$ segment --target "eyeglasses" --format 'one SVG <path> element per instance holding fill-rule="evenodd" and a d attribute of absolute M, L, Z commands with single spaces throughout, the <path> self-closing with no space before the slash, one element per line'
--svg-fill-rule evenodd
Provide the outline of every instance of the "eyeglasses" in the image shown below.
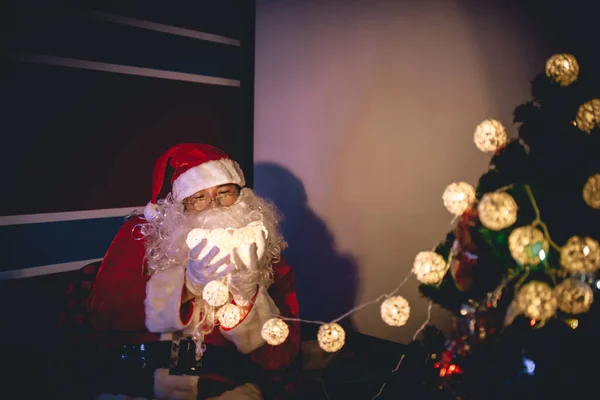
<path fill-rule="evenodd" d="M 221 192 L 214 198 L 209 197 L 204 194 L 188 198 L 183 202 L 187 206 L 192 207 L 200 211 L 208 208 L 214 200 L 216 207 L 225 207 L 230 206 L 235 203 L 240 193 L 240 189 L 236 187 L 235 189 L 228 189 L 225 191 Z"/>

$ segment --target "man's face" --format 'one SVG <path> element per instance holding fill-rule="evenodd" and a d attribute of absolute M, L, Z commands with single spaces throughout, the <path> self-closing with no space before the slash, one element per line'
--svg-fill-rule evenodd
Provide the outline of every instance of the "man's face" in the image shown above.
<path fill-rule="evenodd" d="M 217 207 L 226 207 L 230 206 L 236 202 L 240 193 L 240 187 L 234 184 L 225 184 L 202 190 L 183 200 L 184 210 L 187 212 L 198 212 Z"/>

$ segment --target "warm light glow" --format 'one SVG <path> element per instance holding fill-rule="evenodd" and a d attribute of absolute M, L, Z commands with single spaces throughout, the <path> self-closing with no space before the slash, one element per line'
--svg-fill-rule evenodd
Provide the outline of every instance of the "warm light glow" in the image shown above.
<path fill-rule="evenodd" d="M 522 226 L 524 227 L 515 228 L 508 237 L 508 244 L 509 250 L 513 258 L 521 265 L 529 265 L 534 266 L 539 264 L 545 257 L 545 255 L 549 248 L 549 243 L 545 240 L 543 232 L 530 226 Z M 535 244 L 542 247 L 542 249 L 537 251 L 531 251 Z"/>
<path fill-rule="evenodd" d="M 187 236 L 186 243 L 191 250 L 204 239 L 207 239 L 207 245 L 200 254 L 199 259 L 203 257 L 216 245 L 219 249 L 218 258 L 224 257 L 229 254 L 236 248 L 248 248 L 252 243 L 256 243 L 257 247 L 257 254 L 259 259 L 263 257 L 266 246 L 265 238 L 267 237 L 267 230 L 261 221 L 252 222 L 245 227 L 237 229 L 230 228 L 228 229 L 216 229 L 210 230 L 197 228 L 190 231 Z M 238 253 L 243 263 L 249 263 L 249 255 L 247 251 L 240 251 Z M 228 266 L 224 265 L 219 268 L 217 272 L 219 272 Z"/>
<path fill-rule="evenodd" d="M 594 129 L 600 127 L 600 99 L 592 99 L 592 100 L 581 105 L 578 110 L 576 118 L 576 126 L 581 130 L 589 134 Z"/>
<path fill-rule="evenodd" d="M 570 314 L 579 314 L 589 311 L 594 299 L 592 288 L 588 285 L 580 280 L 570 279 L 566 279 L 558 285 L 555 289 L 556 296 L 558 300 L 558 307 L 563 311 Z"/>
<path fill-rule="evenodd" d="M 475 200 L 475 189 L 469 183 L 463 182 L 457 182 L 449 184 L 442 196 L 443 203 L 449 212 L 457 216 L 463 214 L 467 209 Z"/>
<path fill-rule="evenodd" d="M 517 306 L 524 315 L 532 319 L 544 321 L 552 317 L 556 314 L 557 306 L 557 299 L 551 287 L 547 283 L 536 281 L 531 281 L 520 288 L 516 297 Z"/>
<path fill-rule="evenodd" d="M 583 198 L 585 203 L 591 208 L 600 210 L 600 173 L 597 173 L 589 178 L 583 188 Z"/>
<path fill-rule="evenodd" d="M 346 334 L 342 327 L 336 323 L 329 323 L 320 326 L 317 334 L 317 338 L 319 345 L 321 349 L 327 352 L 336 352 L 344 346 L 345 342 L 345 338 Z"/>
<path fill-rule="evenodd" d="M 229 299 L 229 290 L 227 286 L 222 281 L 213 280 L 208 283 L 204 288 L 202 294 L 203 299 L 211 306 L 215 307 L 219 307 L 225 304 Z"/>
<path fill-rule="evenodd" d="M 239 307 L 233 304 L 227 304 L 220 308 L 217 312 L 217 317 L 220 323 L 223 328 L 232 328 L 236 326 L 240 322 L 241 318 L 241 311 Z"/>
<path fill-rule="evenodd" d="M 287 324 L 282 319 L 278 318 L 272 318 L 265 322 L 261 331 L 261 336 L 269 345 L 276 346 L 282 344 L 287 338 L 289 334 L 289 328 Z"/>
<path fill-rule="evenodd" d="M 401 296 L 393 296 L 382 302 L 380 309 L 381 318 L 387 325 L 398 327 L 405 325 L 410 315 L 410 306 L 407 300 Z"/>
<path fill-rule="evenodd" d="M 490 193 L 486 193 L 479 202 L 478 209 L 478 213 L 480 221 L 486 228 L 497 231 L 504 229 L 514 224 L 517 219 L 517 203 L 511 195 L 505 192 L 494 192 Z"/>
<path fill-rule="evenodd" d="M 600 269 L 600 245 L 594 238 L 587 237 L 572 236 L 561 249 L 560 254 L 560 263 L 565 269 L 572 273 L 590 273 Z"/>
<path fill-rule="evenodd" d="M 435 252 L 431 251 L 424 251 L 417 254 L 414 261 L 412 270 L 418 280 L 425 284 L 436 284 L 442 280 L 447 270 L 447 263 L 443 257 Z"/>
<path fill-rule="evenodd" d="M 570 54 L 555 54 L 547 60 L 545 72 L 547 76 L 555 82 L 560 84 L 562 86 L 568 86 L 577 80 L 579 71 L 579 66 L 575 57 Z"/>
<path fill-rule="evenodd" d="M 477 148 L 483 152 L 494 152 L 507 143 L 508 137 L 505 127 L 498 121 L 493 119 L 489 119 L 480 123 L 476 128 L 474 134 L 474 141 Z"/>

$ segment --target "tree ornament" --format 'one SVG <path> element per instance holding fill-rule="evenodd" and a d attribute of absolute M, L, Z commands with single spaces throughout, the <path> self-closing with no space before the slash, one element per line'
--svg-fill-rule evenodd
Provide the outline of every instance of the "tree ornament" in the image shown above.
<path fill-rule="evenodd" d="M 342 348 L 345 343 L 345 332 L 339 324 L 335 323 L 328 323 L 320 326 L 317 334 L 317 338 L 319 345 L 321 349 L 327 352 L 336 352 Z"/>
<path fill-rule="evenodd" d="M 543 321 L 552 317 L 556 314 L 557 306 L 557 299 L 554 292 L 550 286 L 546 283 L 538 281 L 531 281 L 520 288 L 516 298 L 518 309 L 526 316 L 532 319 Z"/>
<path fill-rule="evenodd" d="M 580 280 L 572 279 L 564 279 L 555 289 L 556 296 L 558 301 L 558 308 L 567 313 L 572 314 L 577 314 L 587 312 L 590 308 L 593 302 L 593 292 L 590 286 Z"/>
<path fill-rule="evenodd" d="M 444 192 L 442 197 L 443 203 L 449 212 L 457 216 L 462 215 L 475 200 L 476 196 L 475 189 L 469 183 L 463 182 L 455 182 L 448 185 Z"/>
<path fill-rule="evenodd" d="M 592 130 L 600 126 L 600 99 L 597 98 L 592 100 L 581 105 L 578 110 L 576 117 L 576 126 L 581 130 L 589 134 L 590 134 Z"/>
<path fill-rule="evenodd" d="M 447 264 L 444 258 L 436 252 L 430 251 L 422 251 L 417 254 L 414 261 L 412 270 L 419 281 L 425 284 L 438 284 L 443 278 L 447 269 Z"/>
<path fill-rule="evenodd" d="M 227 286 L 222 282 L 217 280 L 213 280 L 208 283 L 204 288 L 202 294 L 203 299 L 211 306 L 215 307 L 219 307 L 225 304 L 229 299 L 229 290 Z"/>
<path fill-rule="evenodd" d="M 570 54 L 555 54 L 547 60 L 545 71 L 547 76 L 552 80 L 562 86 L 568 86 L 577 80 L 579 72 L 579 65 L 575 57 Z"/>
<path fill-rule="evenodd" d="M 592 238 L 588 237 L 572 236 L 561 249 L 560 254 L 560 263 L 566 270 L 572 273 L 590 273 L 600 269 L 600 244 Z"/>
<path fill-rule="evenodd" d="M 241 318 L 241 312 L 240 308 L 236 305 L 232 304 L 227 304 L 219 309 L 216 314 L 220 324 L 223 328 L 227 328 L 229 329 L 234 327 L 240 322 Z"/>
<path fill-rule="evenodd" d="M 515 228 L 508 237 L 508 246 L 512 257 L 521 265 L 528 265 L 535 266 L 545 259 L 549 249 L 549 243 L 545 238 L 543 232 L 531 226 L 522 226 L 524 227 Z"/>
<path fill-rule="evenodd" d="M 507 143 L 508 137 L 505 127 L 498 121 L 494 119 L 487 119 L 480 123 L 476 128 L 474 134 L 474 141 L 477 148 L 483 152 L 494 152 Z"/>
<path fill-rule="evenodd" d="M 517 219 L 517 203 L 511 195 L 505 192 L 494 192 L 490 193 L 486 193 L 479 202 L 478 209 L 478 213 L 480 221 L 486 228 L 497 231 L 504 229 L 514 224 Z"/>
<path fill-rule="evenodd" d="M 583 198 L 586 204 L 590 207 L 594 209 L 600 209 L 600 173 L 597 173 L 589 178 L 583 188 Z"/>
<path fill-rule="evenodd" d="M 405 325 L 410 315 L 410 306 L 407 300 L 401 296 L 392 296 L 381 303 L 380 311 L 382 320 L 388 325 L 398 327 Z"/>
<path fill-rule="evenodd" d="M 271 318 L 263 324 L 261 332 L 261 336 L 269 345 L 276 346 L 282 344 L 286 340 L 289 335 L 289 327 L 282 319 L 278 318 Z"/>

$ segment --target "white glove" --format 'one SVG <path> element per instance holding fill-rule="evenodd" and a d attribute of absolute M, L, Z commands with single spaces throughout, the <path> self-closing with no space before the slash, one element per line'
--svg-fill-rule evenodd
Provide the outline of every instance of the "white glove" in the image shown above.
<path fill-rule="evenodd" d="M 229 278 L 229 288 L 237 304 L 241 306 L 247 306 L 257 292 L 259 275 L 258 262 L 257 245 L 253 242 L 248 249 L 248 257 L 243 257 L 248 261 L 244 262 L 240 256 L 238 248 L 233 249 L 231 254 L 238 269 L 232 273 Z"/>
<path fill-rule="evenodd" d="M 214 257 L 219 253 L 220 249 L 215 245 L 202 259 L 198 259 L 202 251 L 207 244 L 207 240 L 203 239 L 200 243 L 190 250 L 188 258 L 186 273 L 186 286 L 190 292 L 197 296 L 201 295 L 203 289 L 206 284 L 213 280 L 218 280 L 235 269 L 234 265 L 230 263 L 230 257 L 228 255 L 211 264 Z M 216 271 L 225 264 L 229 264 L 219 272 Z"/>
<path fill-rule="evenodd" d="M 217 397 L 212 397 L 206 400 L 263 400 L 263 397 L 259 388 L 253 384 L 247 383 L 225 392 Z"/>
<path fill-rule="evenodd" d="M 185 376 L 169 375 L 169 369 L 159 368 L 154 372 L 154 393 L 156 397 L 156 400 L 196 400 L 198 395 L 198 376 Z"/>

